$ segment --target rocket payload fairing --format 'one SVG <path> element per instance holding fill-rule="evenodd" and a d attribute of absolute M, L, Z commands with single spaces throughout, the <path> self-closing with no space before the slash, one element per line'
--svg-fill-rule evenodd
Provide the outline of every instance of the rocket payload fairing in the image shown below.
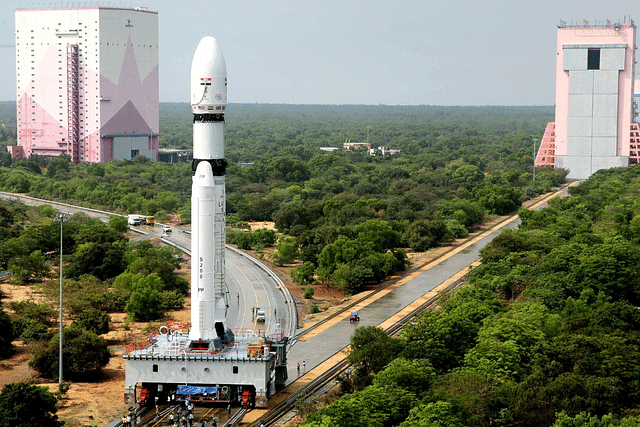
<path fill-rule="evenodd" d="M 227 78 L 225 61 L 214 37 L 204 37 L 198 44 L 193 58 L 191 70 L 191 101 L 193 113 L 193 147 L 191 217 L 192 229 L 191 242 L 191 328 L 188 336 L 194 348 L 207 348 L 215 341 L 214 346 L 218 346 L 217 338 L 222 342 L 233 340 L 233 336 L 226 326 L 227 301 L 225 275 L 225 211 L 225 176 L 226 162 L 224 158 L 224 115 L 227 103 Z"/>

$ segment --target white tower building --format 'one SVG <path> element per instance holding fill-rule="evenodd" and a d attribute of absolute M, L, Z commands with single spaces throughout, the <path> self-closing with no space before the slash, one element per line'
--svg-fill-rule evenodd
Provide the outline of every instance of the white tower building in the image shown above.
<path fill-rule="evenodd" d="M 17 112 L 17 145 L 8 148 L 14 158 L 23 158 L 33 154 L 55 157 L 66 152 L 74 162 L 103 162 L 128 159 L 141 155 L 157 160 L 159 147 L 158 30 L 158 14 L 140 6 L 132 9 L 95 7 L 55 9 L 19 9 L 15 12 Z"/>

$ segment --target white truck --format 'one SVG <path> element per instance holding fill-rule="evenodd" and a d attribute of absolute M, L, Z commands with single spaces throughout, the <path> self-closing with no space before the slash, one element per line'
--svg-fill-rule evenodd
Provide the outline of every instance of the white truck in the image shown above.
<path fill-rule="evenodd" d="M 130 225 L 137 226 L 141 225 L 146 224 L 146 216 L 143 215 L 131 214 L 129 215 L 128 216 L 128 224 Z"/>
<path fill-rule="evenodd" d="M 266 314 L 264 310 L 258 309 L 257 309 L 255 318 L 256 322 L 266 323 Z"/>

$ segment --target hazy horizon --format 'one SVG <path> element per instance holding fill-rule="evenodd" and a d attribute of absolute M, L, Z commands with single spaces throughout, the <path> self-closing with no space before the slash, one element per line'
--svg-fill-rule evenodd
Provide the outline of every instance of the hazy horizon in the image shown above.
<path fill-rule="evenodd" d="M 334 0 L 301 2 L 288 0 L 264 2 L 257 1 L 214 3 L 207 1 L 184 1 L 179 7 L 167 0 L 146 3 L 150 10 L 158 12 L 160 96 L 161 102 L 188 102 L 191 59 L 198 42 L 206 34 L 217 39 L 226 59 L 229 83 L 229 101 L 239 103 L 310 105 L 379 105 L 497 106 L 553 105 L 555 98 L 556 31 L 560 21 L 597 23 L 625 21 L 638 8 L 637 3 L 624 0 L 609 4 L 571 0 L 560 2 L 545 0 L 525 3 L 502 0 L 486 3 L 458 0 L 446 3 L 420 0 L 393 2 L 376 0 L 343 2 Z M 15 48 L 8 46 L 14 44 L 14 13 L 16 8 L 54 7 L 62 3 L 6 0 L 0 6 L 0 99 L 15 100 Z M 75 4 L 125 7 L 140 5 L 136 3 L 86 1 Z"/>

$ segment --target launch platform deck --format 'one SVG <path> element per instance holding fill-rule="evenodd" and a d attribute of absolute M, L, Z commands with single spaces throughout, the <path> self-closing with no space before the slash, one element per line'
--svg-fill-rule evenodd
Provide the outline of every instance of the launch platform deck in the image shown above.
<path fill-rule="evenodd" d="M 234 395 L 247 388 L 255 392 L 257 406 L 265 404 L 272 380 L 283 383 L 286 379 L 286 347 L 287 340 L 281 328 L 233 330 L 233 340 L 225 345 L 203 349 L 192 349 L 194 344 L 189 338 L 188 325 L 175 325 L 164 326 L 151 334 L 146 342 L 132 344 L 125 349 L 123 357 L 126 361 L 126 374 L 125 397 L 129 403 L 136 403 L 136 384 L 151 390 L 153 394 L 169 390 L 175 390 L 179 385 L 226 386 L 233 390 Z M 285 376 L 280 380 L 277 375 Z"/>

